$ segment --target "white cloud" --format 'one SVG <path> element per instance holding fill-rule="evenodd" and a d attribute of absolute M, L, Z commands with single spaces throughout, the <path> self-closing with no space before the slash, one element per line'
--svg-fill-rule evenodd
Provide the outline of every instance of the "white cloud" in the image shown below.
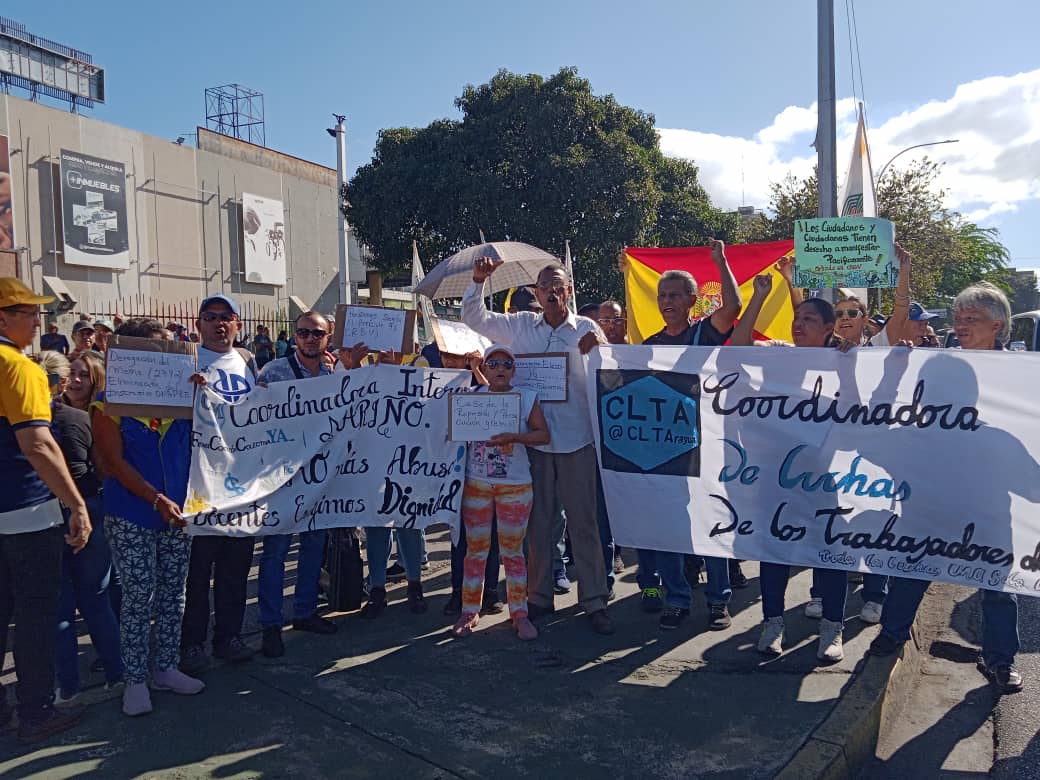
<path fill-rule="evenodd" d="M 868 109 L 868 133 L 875 176 L 892 156 L 911 145 L 952 138 L 960 142 L 911 151 L 894 163 L 896 169 L 924 156 L 946 163 L 938 184 L 948 191 L 947 203 L 979 223 L 1016 210 L 1023 201 L 1040 198 L 1040 69 L 1011 76 L 997 76 L 959 85 L 950 99 L 931 101 L 877 124 L 878 117 L 871 117 Z M 691 159 L 700 167 L 700 180 L 719 207 L 730 210 L 743 203 L 762 208 L 768 204 L 770 183 L 780 181 L 789 172 L 801 177 L 811 172 L 817 156 L 810 146 L 815 138 L 816 104 L 807 107 L 789 106 L 779 113 L 770 124 L 747 138 L 726 136 L 685 129 L 659 128 L 662 149 L 666 155 Z M 843 177 L 850 155 L 856 119 L 855 102 L 848 98 L 838 101 L 838 177 Z"/>

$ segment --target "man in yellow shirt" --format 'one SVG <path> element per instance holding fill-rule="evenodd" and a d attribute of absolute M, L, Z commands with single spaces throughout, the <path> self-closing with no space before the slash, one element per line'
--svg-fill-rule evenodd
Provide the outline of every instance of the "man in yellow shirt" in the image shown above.
<path fill-rule="evenodd" d="M 0 658 L 6 651 L 7 627 L 12 621 L 17 628 L 13 650 L 18 681 L 19 743 L 34 743 L 72 727 L 83 715 L 83 707 L 56 709 L 52 706 L 56 633 L 61 568 L 63 516 L 59 500 L 69 509 L 69 529 L 63 540 L 77 552 L 86 545 L 91 527 L 85 503 L 75 486 L 60 449 L 51 432 L 51 397 L 46 374 L 22 353 L 32 342 L 40 323 L 39 306 L 54 299 L 37 295 L 16 278 L 0 278 L 0 474 L 4 475 L 5 490 L 0 491 Z M 0 727 L 12 716 L 0 689 Z"/>

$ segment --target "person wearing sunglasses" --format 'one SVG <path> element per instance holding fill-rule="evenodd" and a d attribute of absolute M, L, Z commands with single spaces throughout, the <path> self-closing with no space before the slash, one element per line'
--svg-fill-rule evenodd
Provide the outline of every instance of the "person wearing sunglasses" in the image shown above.
<path fill-rule="evenodd" d="M 308 311 L 298 316 L 295 325 L 295 352 L 266 363 L 257 379 L 258 384 L 265 386 L 271 383 L 315 378 L 331 374 L 332 370 L 324 357 L 333 330 L 324 315 L 315 311 Z M 272 658 L 284 655 L 284 645 L 282 640 L 285 563 L 293 537 L 291 533 L 264 536 L 259 566 L 258 598 L 260 623 L 263 629 L 262 654 Z M 292 625 L 294 630 L 330 635 L 338 631 L 335 623 L 317 614 L 319 582 L 326 537 L 326 529 L 300 531 Z"/>
<path fill-rule="evenodd" d="M 214 623 L 212 641 L 213 653 L 219 658 L 233 662 L 250 660 L 254 652 L 243 640 L 241 634 L 245 609 L 247 580 L 253 557 L 255 539 L 251 536 L 198 535 L 193 539 L 187 584 L 182 637 L 181 670 L 189 674 L 201 672 L 209 665 L 204 646 L 209 629 L 210 607 L 210 588 L 212 580 Z M 197 355 L 197 374 L 191 378 L 197 384 L 205 384 L 228 402 L 235 402 L 251 390 L 257 373 L 256 365 L 251 353 L 234 345 L 241 328 L 238 304 L 228 296 L 217 294 L 202 300 L 196 326 L 202 340 Z"/>
<path fill-rule="evenodd" d="M 528 616 L 527 591 L 527 569 L 522 551 L 533 500 L 530 465 L 527 446 L 548 445 L 551 437 L 535 391 L 512 387 L 516 356 L 510 348 L 497 344 L 486 349 L 479 374 L 488 380 L 487 386 L 481 386 L 475 392 L 505 393 L 514 392 L 520 395 L 520 430 L 515 433 L 500 433 L 485 442 L 469 442 L 462 505 L 462 518 L 467 541 L 462 592 L 462 612 L 453 629 L 454 636 L 467 637 L 477 624 L 483 602 L 486 562 L 491 544 L 493 520 L 497 519 L 497 531 L 500 554 L 506 572 L 508 605 L 514 631 L 521 640 L 529 641 L 537 638 L 538 633 Z"/>
<path fill-rule="evenodd" d="M 555 611 L 553 577 L 554 542 L 553 527 L 559 501 L 563 505 L 572 542 L 578 585 L 578 602 L 588 616 L 591 629 L 602 636 L 614 633 L 614 626 L 607 610 L 608 586 L 598 519 L 598 505 L 602 501 L 593 436 L 584 355 L 600 344 L 606 344 L 605 336 L 593 320 L 573 315 L 567 305 L 574 291 L 566 268 L 560 263 L 549 264 L 539 272 L 534 293 L 543 312 L 494 313 L 487 310 L 483 298 L 484 283 L 503 262 L 501 258 L 481 257 L 475 261 L 471 283 L 462 299 L 462 321 L 474 331 L 519 353 L 564 352 L 568 354 L 568 400 L 545 405 L 543 411 L 551 436 L 550 443 L 529 448 L 534 501 L 528 528 L 528 615 L 534 621 Z"/>

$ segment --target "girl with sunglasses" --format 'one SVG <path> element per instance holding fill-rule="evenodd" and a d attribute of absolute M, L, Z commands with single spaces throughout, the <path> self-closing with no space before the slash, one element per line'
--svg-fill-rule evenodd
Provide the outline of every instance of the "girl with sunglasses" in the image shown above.
<path fill-rule="evenodd" d="M 495 344 L 486 350 L 481 368 L 475 372 L 483 386 L 474 391 L 497 393 L 512 392 L 520 394 L 521 424 L 519 433 L 499 433 L 486 442 L 471 442 L 468 449 L 466 477 L 462 503 L 462 517 L 467 543 L 462 592 L 462 612 L 452 630 L 456 637 L 469 636 L 479 620 L 493 517 L 497 517 L 500 556 L 506 572 L 508 606 L 514 630 L 520 640 L 534 640 L 538 633 L 528 616 L 526 564 L 523 553 L 523 544 L 533 501 L 532 479 L 526 447 L 549 444 L 549 431 L 535 392 L 522 388 L 513 388 L 511 383 L 515 374 L 515 355 L 509 347 Z"/>

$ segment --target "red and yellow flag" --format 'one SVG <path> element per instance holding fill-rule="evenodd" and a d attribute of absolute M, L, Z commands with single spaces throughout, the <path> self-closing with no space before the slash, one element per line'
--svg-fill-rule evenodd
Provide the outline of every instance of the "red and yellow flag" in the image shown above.
<path fill-rule="evenodd" d="M 628 247 L 626 251 L 624 272 L 628 317 L 628 330 L 631 343 L 638 343 L 665 327 L 657 306 L 657 280 L 667 270 L 682 270 L 691 273 L 698 282 L 698 298 L 692 314 L 696 318 L 708 316 L 721 305 L 721 286 L 717 268 L 712 261 L 710 247 L 650 248 Z M 745 307 L 753 294 L 753 280 L 756 275 L 770 272 L 774 278 L 772 291 L 763 308 L 758 320 L 756 330 L 761 337 L 790 340 L 793 314 L 786 282 L 774 266 L 778 259 L 794 252 L 792 240 L 726 246 L 726 255 L 740 288 Z"/>

